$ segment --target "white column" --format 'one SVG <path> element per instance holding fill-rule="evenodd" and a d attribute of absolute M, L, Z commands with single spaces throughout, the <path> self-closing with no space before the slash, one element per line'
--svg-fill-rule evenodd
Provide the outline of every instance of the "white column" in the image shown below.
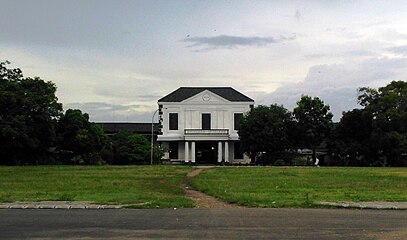
<path fill-rule="evenodd" d="M 195 142 L 193 142 L 195 141 L 191 142 L 191 162 L 194 163 L 195 163 Z"/>
<path fill-rule="evenodd" d="M 220 163 L 222 160 L 222 142 L 219 141 L 218 144 L 218 162 Z"/>
<path fill-rule="evenodd" d="M 228 141 L 226 141 L 225 144 L 225 162 L 229 162 L 229 150 Z"/>
<path fill-rule="evenodd" d="M 189 161 L 189 145 L 187 141 L 185 141 L 185 147 L 184 151 L 185 155 L 185 162 L 188 163 Z"/>

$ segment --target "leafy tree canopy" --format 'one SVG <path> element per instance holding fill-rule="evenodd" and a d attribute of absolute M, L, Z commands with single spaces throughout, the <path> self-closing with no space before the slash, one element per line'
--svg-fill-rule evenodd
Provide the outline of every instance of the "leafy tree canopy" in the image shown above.
<path fill-rule="evenodd" d="M 298 138 L 302 140 L 302 145 L 305 147 L 311 147 L 313 150 L 313 158 L 316 159 L 315 151 L 315 147 L 322 142 L 325 137 L 327 137 L 332 127 L 332 120 L 333 114 L 329 111 L 330 109 L 329 105 L 326 105 L 322 100 L 317 97 L 312 98 L 311 96 L 303 95 L 295 108 L 293 112 L 295 119 L 297 120 L 299 129 L 300 129 L 299 133 Z"/>
<path fill-rule="evenodd" d="M 242 150 L 249 153 L 252 159 L 260 152 L 265 152 L 269 154 L 285 150 L 291 146 L 290 130 L 293 128 L 293 122 L 291 113 L 282 106 L 277 105 L 265 106 L 260 105 L 254 108 L 244 116 L 240 126 L 239 135 L 240 137 Z"/>
<path fill-rule="evenodd" d="M 363 109 L 372 116 L 372 127 L 371 144 L 373 145 L 389 159 L 388 164 L 395 166 L 404 165 L 401 158 L 402 154 L 407 154 L 407 81 L 393 81 L 385 87 L 374 89 L 366 87 L 359 89 L 359 94 L 358 99 L 360 104 L 366 108 Z"/>
<path fill-rule="evenodd" d="M 24 77 L 22 72 L 19 68 L 11 69 L 7 67 L 10 62 L 0 62 L 0 154 L 1 164 L 36 164 L 41 163 L 50 148 L 56 144 L 55 125 L 62 111 L 62 106 L 55 95 L 56 87 L 52 82 L 46 82 L 38 77 Z"/>
<path fill-rule="evenodd" d="M 370 138 L 372 131 L 372 122 L 371 115 L 363 109 L 355 109 L 344 113 L 341 119 L 332 132 L 329 139 L 329 144 L 332 152 L 340 159 L 344 161 L 341 165 L 368 165 L 375 160 L 371 157 L 372 147 L 370 143 Z"/>
<path fill-rule="evenodd" d="M 111 137 L 113 146 L 113 163 L 118 164 L 139 164 L 149 162 L 150 156 L 150 143 L 145 136 L 137 134 L 126 132 L 119 132 Z"/>
<path fill-rule="evenodd" d="M 101 160 L 99 154 L 104 147 L 107 141 L 107 137 L 99 125 L 89 122 L 89 115 L 80 111 L 79 109 L 68 109 L 61 117 L 58 123 L 58 128 L 57 130 L 60 150 L 71 152 L 69 159 L 65 159 L 65 163 L 72 163 L 93 164 L 98 162 Z"/>

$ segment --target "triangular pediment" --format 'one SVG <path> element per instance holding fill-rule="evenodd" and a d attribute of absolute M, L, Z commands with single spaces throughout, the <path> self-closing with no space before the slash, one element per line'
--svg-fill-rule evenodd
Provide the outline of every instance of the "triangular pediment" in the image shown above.
<path fill-rule="evenodd" d="M 182 101 L 182 103 L 205 104 L 212 104 L 225 103 L 229 103 L 230 101 L 208 90 L 205 90 L 201 92 Z"/>
<path fill-rule="evenodd" d="M 227 101 L 232 102 L 254 102 L 254 100 L 250 98 L 230 87 L 181 87 L 176 90 L 158 100 L 159 103 L 170 102 L 182 102 L 206 90 L 222 98 Z"/>

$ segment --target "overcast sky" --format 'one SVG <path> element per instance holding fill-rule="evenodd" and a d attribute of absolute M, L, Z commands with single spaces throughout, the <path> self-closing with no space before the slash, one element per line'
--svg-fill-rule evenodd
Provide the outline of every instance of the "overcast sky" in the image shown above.
<path fill-rule="evenodd" d="M 94 0 L 80 1 L 0 0 L 0 61 L 8 60 L 12 62 L 12 67 L 20 67 L 26 76 L 38 76 L 57 85 L 57 95 L 64 108 L 78 108 L 89 113 L 92 121 L 119 121 L 138 122 L 151 121 L 152 112 L 157 108 L 157 99 L 182 86 L 230 86 L 253 98 L 257 104 L 282 104 L 291 111 L 302 94 L 318 96 L 330 106 L 336 120 L 340 120 L 341 112 L 357 107 L 357 88 L 364 86 L 376 87 L 383 86 L 393 80 L 407 80 L 407 1 L 229 1 L 225 0 L 205 1 L 110 1 Z"/>

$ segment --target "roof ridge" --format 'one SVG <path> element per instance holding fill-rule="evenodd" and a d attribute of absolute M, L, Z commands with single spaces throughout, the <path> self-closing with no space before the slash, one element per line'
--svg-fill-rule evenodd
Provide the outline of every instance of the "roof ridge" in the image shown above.
<path fill-rule="evenodd" d="M 250 98 L 233 88 L 229 86 L 219 87 L 213 86 L 215 87 L 180 87 L 174 91 L 158 100 L 158 102 L 180 102 L 193 96 L 205 90 L 207 90 L 228 100 L 234 102 L 254 102 L 254 100 Z"/>
<path fill-rule="evenodd" d="M 217 86 L 210 87 L 201 86 L 197 87 L 179 87 L 178 89 L 182 88 L 186 89 L 184 88 L 190 89 L 194 88 L 198 89 L 199 87 L 199 89 L 204 88 L 229 88 L 233 89 L 234 88 L 225 86 L 221 87 L 215 87 Z"/>

